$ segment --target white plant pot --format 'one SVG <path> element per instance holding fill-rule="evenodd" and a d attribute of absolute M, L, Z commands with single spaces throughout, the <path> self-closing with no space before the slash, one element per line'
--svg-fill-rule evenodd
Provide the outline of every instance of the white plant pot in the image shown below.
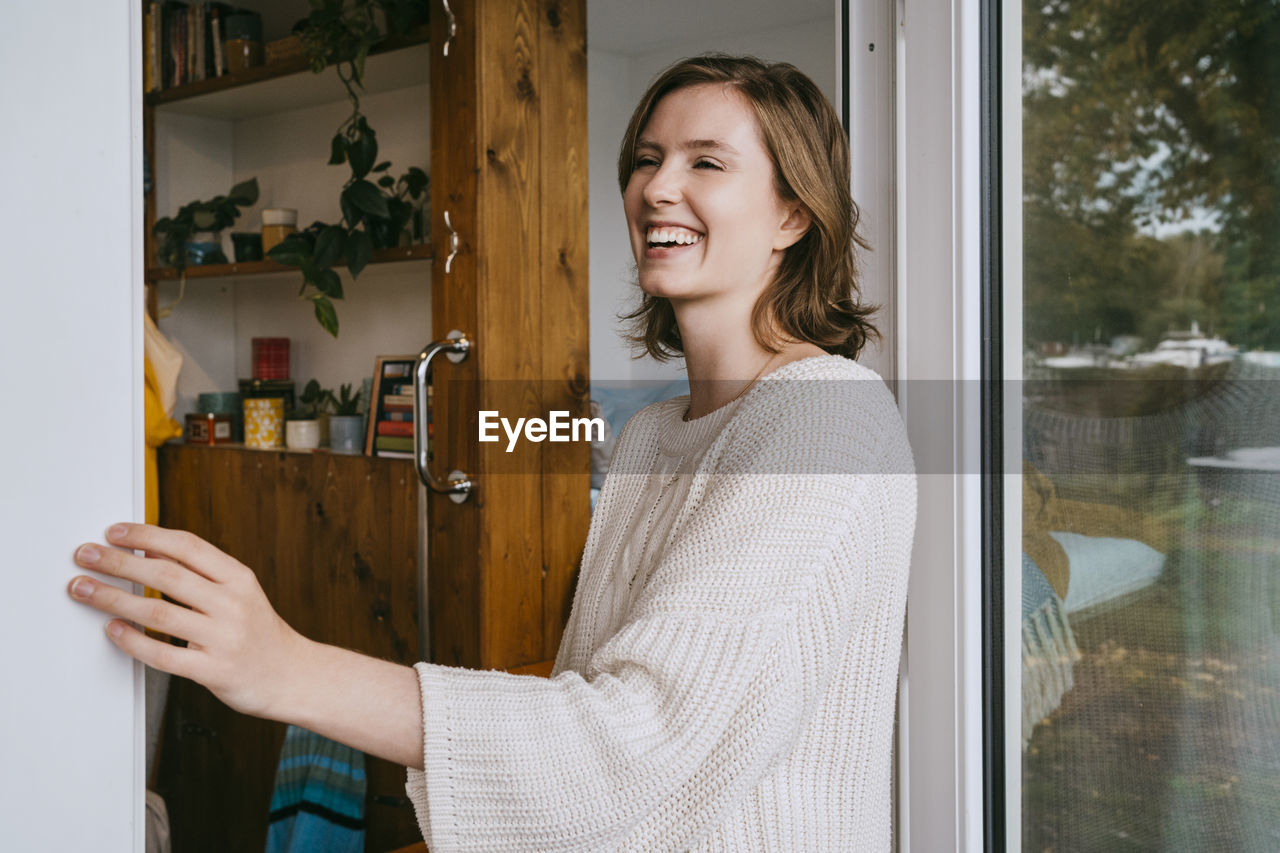
<path fill-rule="evenodd" d="M 286 422 L 286 443 L 288 448 L 302 450 L 320 447 L 320 426 L 317 420 L 291 420 Z"/>

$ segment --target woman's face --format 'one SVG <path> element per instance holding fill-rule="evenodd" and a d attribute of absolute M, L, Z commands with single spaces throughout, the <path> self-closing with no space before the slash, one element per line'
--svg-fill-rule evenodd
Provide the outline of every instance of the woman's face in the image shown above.
<path fill-rule="evenodd" d="M 774 185 L 774 164 L 762 142 L 752 110 L 746 100 L 731 86 L 703 83 L 667 94 L 657 105 L 637 141 L 635 166 L 623 195 L 631 242 L 638 269 L 639 285 L 646 294 L 678 300 L 754 301 L 771 279 L 785 249 L 800 238 L 809 219 L 779 198 Z"/>

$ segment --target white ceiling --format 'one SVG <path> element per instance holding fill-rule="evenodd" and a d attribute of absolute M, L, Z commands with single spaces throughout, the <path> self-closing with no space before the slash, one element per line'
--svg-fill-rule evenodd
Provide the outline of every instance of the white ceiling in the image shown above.
<path fill-rule="evenodd" d="M 588 28 L 588 47 L 622 54 L 639 54 L 673 41 L 685 42 L 745 32 L 754 32 L 827 18 L 834 20 L 837 0 L 587 0 Z"/>

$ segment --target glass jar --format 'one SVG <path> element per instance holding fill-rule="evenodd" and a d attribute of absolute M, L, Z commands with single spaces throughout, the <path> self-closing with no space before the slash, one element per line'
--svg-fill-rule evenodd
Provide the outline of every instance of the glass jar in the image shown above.
<path fill-rule="evenodd" d="M 264 209 L 261 214 L 262 220 L 262 250 L 264 255 L 291 234 L 296 233 L 297 213 L 296 209 Z"/>
<path fill-rule="evenodd" d="M 228 16 L 226 20 L 226 37 L 223 45 L 228 73 L 242 72 L 263 63 L 263 43 L 261 18 L 257 14 L 243 13 Z"/>

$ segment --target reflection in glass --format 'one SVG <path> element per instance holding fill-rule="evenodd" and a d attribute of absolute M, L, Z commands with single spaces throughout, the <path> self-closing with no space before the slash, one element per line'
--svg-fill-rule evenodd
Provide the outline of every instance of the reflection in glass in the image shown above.
<path fill-rule="evenodd" d="M 1023 773 L 1022 838 L 1024 850 L 1280 850 L 1280 184 L 1280 4 L 1266 0 L 1228 0 L 1167 4 L 1050 0 L 1023 6 L 1024 455 L 1022 573 Z"/>

